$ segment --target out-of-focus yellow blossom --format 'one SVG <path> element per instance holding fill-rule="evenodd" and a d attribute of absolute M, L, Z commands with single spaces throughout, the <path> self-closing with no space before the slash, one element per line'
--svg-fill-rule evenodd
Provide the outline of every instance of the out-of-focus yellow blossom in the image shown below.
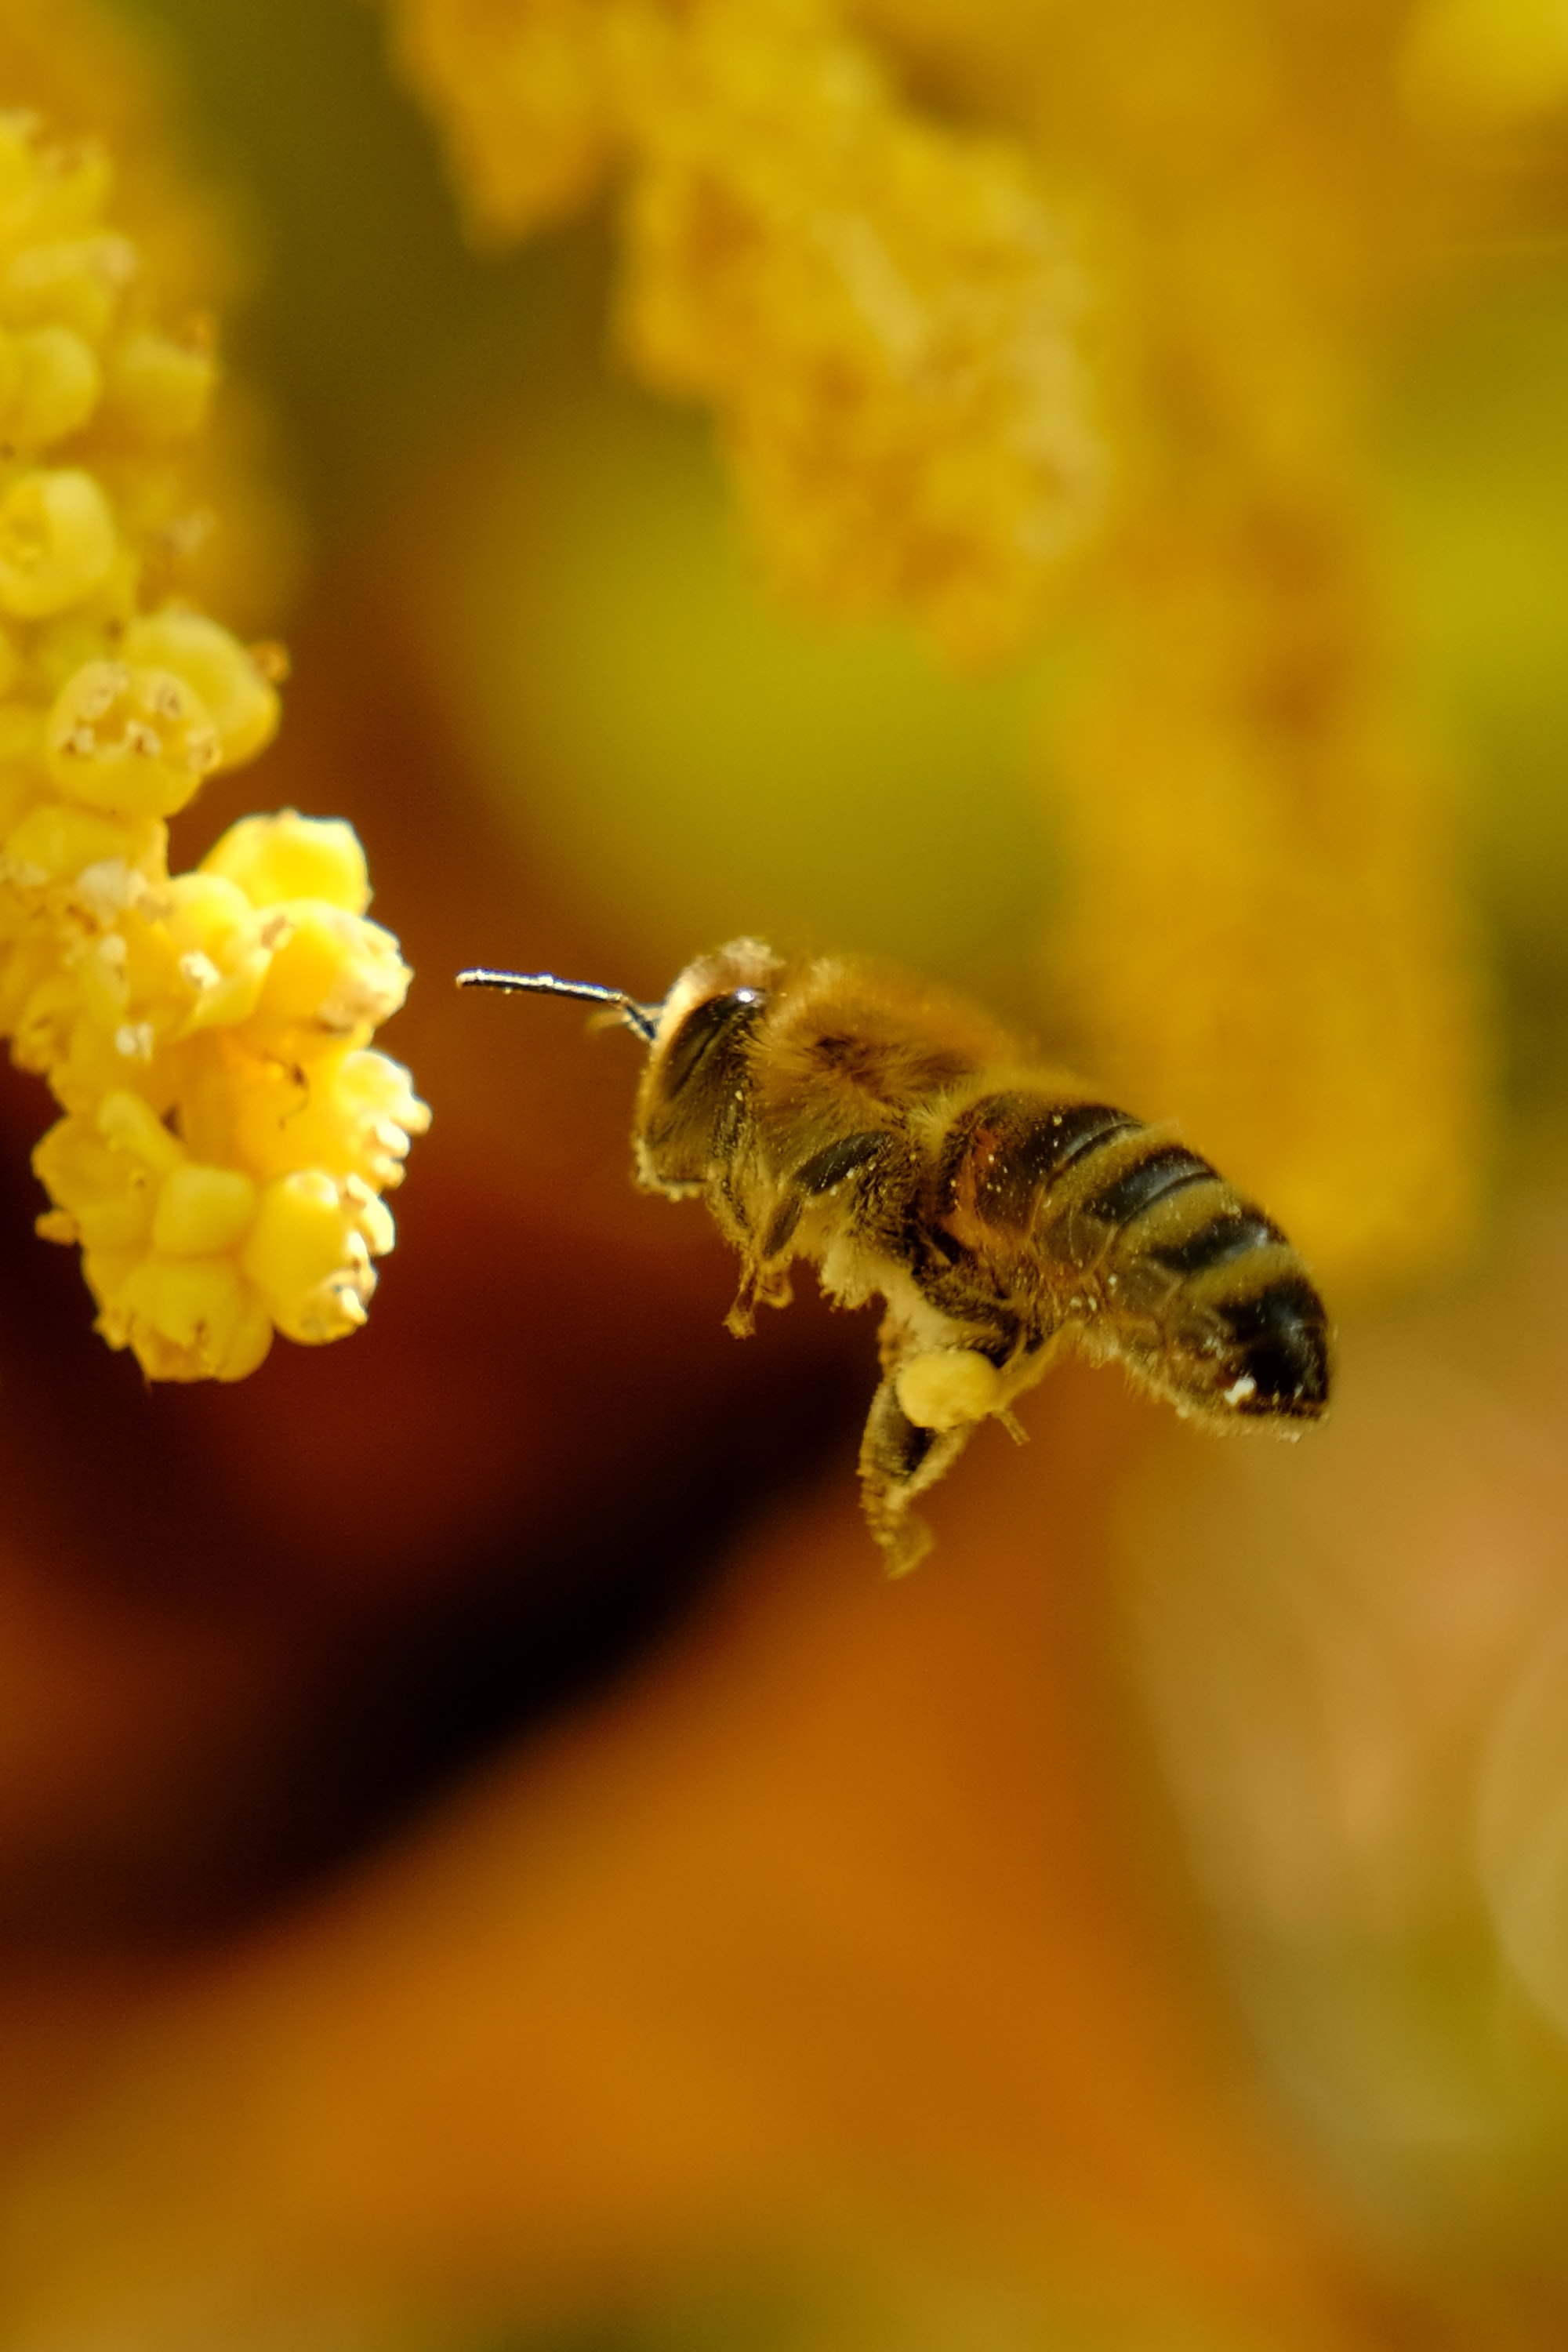
<path fill-rule="evenodd" d="M 608 8 L 602 0 L 429 0 L 396 10 L 396 35 L 405 63 L 418 85 L 441 100 L 444 121 L 475 227 L 490 236 L 518 236 L 575 207 L 597 192 L 622 142 L 609 63 Z"/>
<path fill-rule="evenodd" d="M 146 600 L 148 564 L 177 521 L 184 484 L 167 457 L 199 425 L 215 370 L 208 335 L 168 336 L 146 313 L 137 247 L 100 226 L 109 173 L 98 149 L 48 145 L 27 117 L 0 117 L 0 403 L 7 435 L 0 472 L 0 1023 L 18 1064 L 45 1076 L 67 1114 L 39 1145 L 34 1164 L 55 1205 L 39 1223 L 47 1238 L 79 1243 L 102 1333 L 157 1379 L 242 1378 L 263 1360 L 275 1328 L 310 1343 L 357 1328 L 394 1226 L 378 1193 L 399 1180 L 409 1136 L 428 1121 L 403 1070 L 368 1048 L 374 1028 L 402 1003 L 409 976 L 391 936 L 364 918 L 370 892 L 362 852 L 348 825 L 284 814 L 242 820 L 191 874 L 168 874 L 166 819 L 188 804 L 206 777 L 263 750 L 277 724 L 276 660 L 184 604 Z"/>
<path fill-rule="evenodd" d="M 1282 1221 L 1337 1292 L 1397 1283 L 1439 1258 L 1470 1228 L 1479 1183 L 1480 1056 L 1472 940 L 1460 911 L 1430 773 L 1408 734 L 1374 630 L 1356 608 L 1361 548 L 1322 513 L 1294 530 L 1285 517 L 1241 540 L 1189 523 L 1126 589 L 1112 620 L 1115 686 L 1092 696 L 1053 747 L 1051 782 L 1075 882 L 1053 950 L 1054 976 L 1076 1015 L 1078 1057 L 1157 1116 L 1173 1116 Z"/>
<path fill-rule="evenodd" d="M 1487 1072 L 1474 948 L 1458 890 L 1445 789 L 1414 720 L 1369 488 L 1369 362 L 1378 331 L 1428 266 L 1438 231 L 1496 203 L 1465 184 L 1400 100 L 1413 11 L 1394 0 L 1326 16 L 1314 0 L 1280 0 L 1239 15 L 1222 0 L 1195 0 L 1177 13 L 1132 0 L 1039 18 L 1027 9 L 966 10 L 954 0 L 856 0 L 854 14 L 970 112 L 998 119 L 1071 185 L 1095 259 L 1106 413 L 1116 419 L 1124 493 L 1082 609 L 1096 652 L 1070 709 L 1055 713 L 1042 747 L 1040 789 L 1063 835 L 1068 884 L 1047 967 L 1078 1058 L 1153 1116 L 1172 1117 L 1285 1222 L 1337 1297 L 1418 1273 L 1466 1234 L 1479 1192 Z M 1529 15 L 1530 0 L 1464 12 L 1474 27 Z"/>
<path fill-rule="evenodd" d="M 1172 1117 L 1282 1216 L 1332 1286 L 1403 1277 L 1462 1235 L 1476 1194 L 1483 1058 L 1470 946 L 1444 843 L 1446 811 L 1411 728 L 1365 491 L 1363 349 L 1466 196 L 1398 92 L 1483 41 L 1502 79 L 1545 89 L 1562 38 L 1546 1 L 1373 3 L 1331 17 L 1304 0 L 1252 10 L 1120 0 L 1070 12 L 919 0 L 388 0 L 407 70 L 447 129 L 477 222 L 514 234 L 625 174 L 626 341 L 646 376 L 714 404 L 767 557 L 821 609 L 879 602 L 915 614 L 962 651 L 996 650 L 1042 614 L 1041 582 L 1089 513 L 1099 473 L 1048 185 L 1093 269 L 1097 415 L 1107 421 L 1118 486 L 1095 563 L 1075 576 L 1087 694 L 1054 716 L 1040 777 L 1067 856 L 1061 921 L 1048 944 L 1052 1025 L 1082 1065 L 1155 1117 Z M 960 135 L 890 93 L 903 80 L 945 104 Z"/>
<path fill-rule="evenodd" d="M 1076 341 L 1081 291 L 1055 216 L 1022 152 L 1005 141 L 941 127 L 899 102 L 870 54 L 818 0 L 697 0 L 675 9 L 658 0 L 531 0 L 500 8 L 490 0 L 395 0 L 396 34 L 410 73 L 448 120 L 473 212 L 482 228 L 512 234 L 582 199 L 612 163 L 625 176 L 626 243 L 621 319 L 628 352 L 650 382 L 713 403 L 765 557 L 786 585 L 828 610 L 909 609 L 955 655 L 984 657 L 1014 646 L 1038 617 L 1063 555 L 1086 537 L 1103 502 L 1103 459 Z"/>
<path fill-rule="evenodd" d="M 1554 113 L 1568 100 L 1568 14 L 1558 0 L 1426 0 L 1415 10 L 1403 56 L 1404 87 L 1415 108 L 1436 127 L 1460 131 L 1484 131 Z"/>
<path fill-rule="evenodd" d="M 1071 882 L 1051 964 L 1088 1064 L 1157 1116 L 1174 1116 L 1285 1221 L 1338 1297 L 1419 1273 L 1467 1234 L 1479 1192 L 1486 1071 L 1473 941 L 1461 905 L 1443 782 L 1414 718 L 1372 499 L 1367 426 L 1374 331 L 1428 262 L 1436 224 L 1465 200 L 1394 95 L 1405 10 L 1377 4 L 1326 22 L 1311 0 L 1280 0 L 1250 16 L 1244 44 L 1231 12 L 1206 0 L 1162 27 L 1140 0 L 1109 0 L 1096 17 L 1064 25 L 1053 56 L 995 46 L 985 70 L 1044 149 L 1074 143 L 1076 173 L 1099 230 L 1111 403 L 1137 452 L 1136 481 L 1095 584 L 1100 676 L 1057 728 L 1044 782 L 1063 826 Z M 941 16 L 960 37 L 947 0 L 875 0 L 880 16 Z M 1176 44 L 1190 39 L 1202 69 L 1184 70 Z"/>

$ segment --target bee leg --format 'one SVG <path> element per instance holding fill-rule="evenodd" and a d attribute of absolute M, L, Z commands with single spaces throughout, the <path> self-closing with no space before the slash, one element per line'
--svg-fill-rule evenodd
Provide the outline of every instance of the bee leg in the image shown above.
<path fill-rule="evenodd" d="M 793 1187 L 779 1199 L 765 1226 L 760 1245 L 744 1250 L 741 1284 L 726 1326 L 734 1336 L 750 1336 L 754 1328 L 754 1309 L 759 1304 L 782 1308 L 792 1303 L 793 1292 L 789 1270 L 793 1255 L 790 1245 L 805 1202 L 804 1194 Z"/>
<path fill-rule="evenodd" d="M 863 1508 L 874 1537 L 884 1552 L 889 1574 L 900 1577 L 913 1568 L 930 1549 L 932 1538 L 924 1522 L 910 1511 L 913 1498 L 943 1476 L 967 1442 L 973 1423 L 938 1432 L 911 1423 L 899 1402 L 895 1380 L 889 1376 L 879 1386 L 866 1425 L 859 1457 Z"/>
<path fill-rule="evenodd" d="M 750 1258 L 744 1264 L 736 1297 L 726 1318 L 726 1328 L 735 1337 L 750 1337 L 754 1329 L 755 1309 L 760 1304 L 781 1309 L 792 1303 L 793 1290 L 787 1259 L 771 1264 Z"/>

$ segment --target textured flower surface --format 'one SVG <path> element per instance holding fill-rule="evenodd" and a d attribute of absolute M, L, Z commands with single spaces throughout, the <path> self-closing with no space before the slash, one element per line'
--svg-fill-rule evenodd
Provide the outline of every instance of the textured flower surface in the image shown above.
<path fill-rule="evenodd" d="M 18 1064 L 46 1078 L 67 1115 L 40 1143 L 34 1164 L 55 1205 L 38 1224 L 47 1239 L 80 1244 L 101 1332 L 157 1380 L 242 1379 L 266 1357 L 275 1329 L 314 1344 L 359 1327 L 394 1225 L 380 1198 L 427 1116 L 400 1066 L 368 1050 L 374 1029 L 402 1004 L 409 976 L 391 935 L 365 919 L 369 879 L 352 828 L 289 813 L 237 824 L 192 874 L 169 875 L 167 820 L 188 805 L 209 776 L 254 758 L 277 728 L 279 656 L 244 645 L 171 592 L 192 522 L 180 455 L 202 423 L 216 369 L 205 326 L 171 335 L 153 316 L 137 246 L 104 226 L 110 167 L 99 147 L 49 142 L 29 117 L 0 120 L 0 1021 Z"/>
<path fill-rule="evenodd" d="M 1105 500 L 1105 455 L 1078 341 L 1084 295 L 1062 226 L 1024 155 L 1010 142 L 924 121 L 898 100 L 874 57 L 819 0 L 705 0 L 674 10 L 657 0 L 544 0 L 509 10 L 478 0 L 409 0 L 396 13 L 406 63 L 448 118 L 479 228 L 510 234 L 579 201 L 611 167 L 626 177 L 625 344 L 649 381 L 714 404 L 766 558 L 787 586 L 828 611 L 909 610 L 955 656 L 985 658 L 1014 647 L 1041 615 L 1064 557 L 1090 536 Z"/>

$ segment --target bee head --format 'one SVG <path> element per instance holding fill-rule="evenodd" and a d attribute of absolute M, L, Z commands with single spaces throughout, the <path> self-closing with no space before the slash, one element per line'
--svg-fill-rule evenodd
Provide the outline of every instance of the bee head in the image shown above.
<path fill-rule="evenodd" d="M 721 1120 L 731 1115 L 746 1092 L 748 1047 L 783 963 L 764 944 L 750 939 L 734 941 L 696 960 L 679 976 L 658 1011 L 649 1056 L 639 1088 L 636 1121 L 638 1164 L 643 1181 L 660 1190 L 700 1185 L 710 1165 Z"/>

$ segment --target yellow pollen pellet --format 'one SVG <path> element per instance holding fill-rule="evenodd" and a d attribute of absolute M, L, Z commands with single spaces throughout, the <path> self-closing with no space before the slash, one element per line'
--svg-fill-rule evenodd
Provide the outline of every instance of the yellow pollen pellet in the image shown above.
<path fill-rule="evenodd" d="M 91 476 L 77 468 L 54 471 L 34 470 L 15 480 L 0 501 L 0 611 L 17 618 L 37 619 L 64 611 L 100 586 L 113 567 L 118 545 L 114 522 L 102 489 Z"/>
<path fill-rule="evenodd" d="M 1005 1386 L 1001 1374 L 986 1358 L 968 1349 L 933 1349 L 917 1356 L 900 1369 L 895 1384 L 899 1403 L 909 1420 L 916 1426 L 942 1433 L 965 1426 L 985 1418 L 1001 1405 Z"/>

